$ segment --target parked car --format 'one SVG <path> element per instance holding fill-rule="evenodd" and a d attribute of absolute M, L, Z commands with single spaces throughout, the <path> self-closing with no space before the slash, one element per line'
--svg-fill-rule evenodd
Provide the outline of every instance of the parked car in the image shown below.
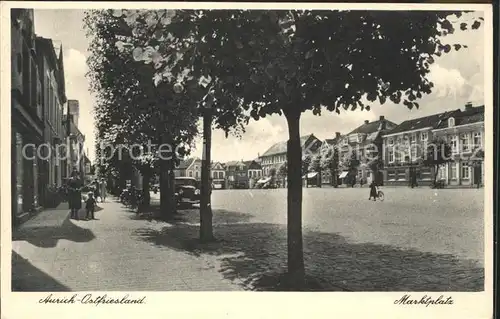
<path fill-rule="evenodd" d="M 175 177 L 175 195 L 177 204 L 198 204 L 200 201 L 200 186 L 198 182 L 195 178 L 187 177 Z"/>

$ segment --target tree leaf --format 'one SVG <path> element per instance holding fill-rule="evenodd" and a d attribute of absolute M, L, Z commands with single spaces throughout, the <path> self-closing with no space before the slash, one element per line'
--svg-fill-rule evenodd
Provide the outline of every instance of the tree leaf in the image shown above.
<path fill-rule="evenodd" d="M 474 30 L 478 29 L 481 25 L 481 24 L 480 22 L 476 20 L 472 25 L 471 28 Z"/>
<path fill-rule="evenodd" d="M 305 58 L 307 60 L 313 57 L 315 52 L 314 50 L 310 50 L 306 53 Z"/>
<path fill-rule="evenodd" d="M 134 60 L 136 61 L 140 61 L 144 59 L 144 53 L 142 48 L 141 47 L 137 47 L 133 50 L 132 55 Z"/>

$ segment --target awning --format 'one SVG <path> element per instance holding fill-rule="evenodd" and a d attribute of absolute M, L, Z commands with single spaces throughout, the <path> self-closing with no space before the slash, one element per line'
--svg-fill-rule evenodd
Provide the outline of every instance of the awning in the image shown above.
<path fill-rule="evenodd" d="M 257 181 L 257 184 L 263 184 L 271 180 L 270 176 L 269 178 L 263 178 Z"/>
<path fill-rule="evenodd" d="M 346 171 L 342 172 L 339 176 L 339 178 L 344 178 L 349 174 L 347 173 L 349 172 Z"/>
<path fill-rule="evenodd" d="M 302 178 L 306 178 L 308 179 L 313 178 L 319 173 L 315 172 L 311 172 L 307 174 L 302 177 Z"/>

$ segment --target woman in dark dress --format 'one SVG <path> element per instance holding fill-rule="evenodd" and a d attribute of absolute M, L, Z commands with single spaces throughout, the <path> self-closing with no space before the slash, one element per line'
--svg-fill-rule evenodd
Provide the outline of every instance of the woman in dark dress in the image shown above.
<path fill-rule="evenodd" d="M 80 180 L 78 175 L 79 175 L 77 171 L 73 171 L 71 177 L 69 181 L 69 194 L 68 198 L 69 206 L 71 213 L 71 218 L 78 219 L 78 212 L 82 206 L 82 201 L 81 190 L 82 184 Z"/>
<path fill-rule="evenodd" d="M 376 199 L 378 196 L 377 192 L 377 188 L 375 182 L 372 181 L 370 185 L 370 195 L 369 200 L 371 200 L 373 198 L 374 201 L 376 201 Z"/>

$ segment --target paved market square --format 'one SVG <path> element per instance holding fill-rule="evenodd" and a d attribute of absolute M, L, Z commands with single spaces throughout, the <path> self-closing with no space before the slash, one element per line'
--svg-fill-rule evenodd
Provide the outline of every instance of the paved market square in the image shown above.
<path fill-rule="evenodd" d="M 70 221 L 67 209 L 45 211 L 13 233 L 12 289 L 23 291 L 199 291 L 280 290 L 274 284 L 273 278 L 286 269 L 286 189 L 269 190 L 215 190 L 212 195 L 214 230 L 218 242 L 202 245 L 198 243 L 199 211 L 195 208 L 182 210 L 170 221 L 158 221 L 138 216 L 113 199 L 99 205 L 101 209 L 96 213 L 97 221 Z M 304 253 L 307 276 L 316 279 L 317 290 L 332 291 L 482 291 L 484 278 L 484 189 L 453 189 L 435 190 L 428 188 L 384 187 L 385 202 L 368 201 L 368 188 L 305 188 L 303 194 L 303 219 Z M 160 196 L 152 194 L 154 203 Z"/>

